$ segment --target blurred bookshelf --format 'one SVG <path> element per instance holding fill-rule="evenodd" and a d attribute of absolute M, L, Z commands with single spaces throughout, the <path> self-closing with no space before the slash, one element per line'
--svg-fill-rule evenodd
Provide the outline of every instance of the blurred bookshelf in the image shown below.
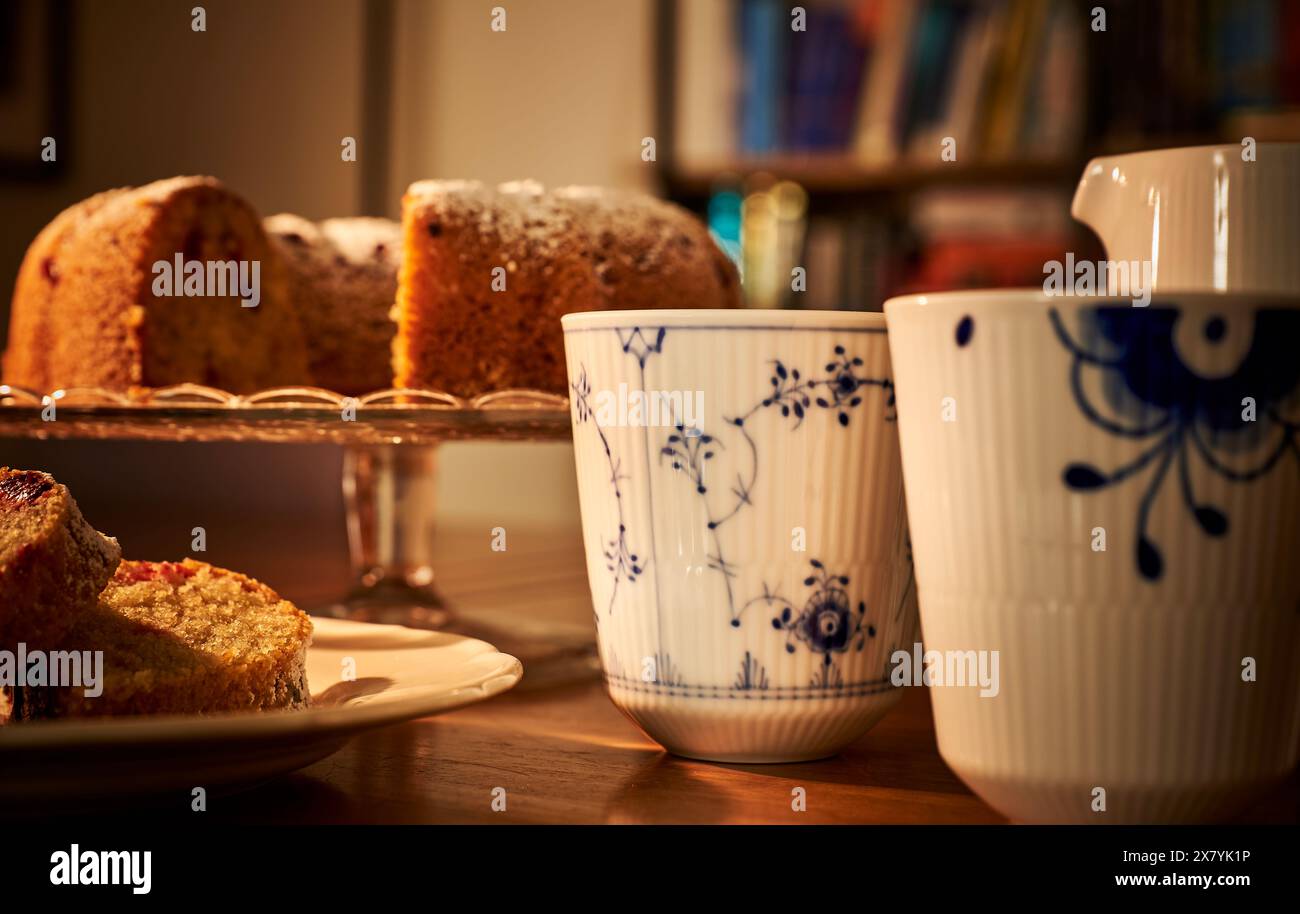
<path fill-rule="evenodd" d="M 1041 283 L 1044 260 L 1103 256 L 1095 237 L 1069 218 L 1069 200 L 1084 166 L 1093 155 L 1222 142 L 1300 140 L 1300 5 L 1296 0 L 891 0 L 656 0 L 658 174 L 665 196 L 700 212 L 743 270 L 747 300 L 755 307 L 878 309 L 886 296 L 911 291 Z M 805 289 L 791 289 L 794 268 L 805 270 Z M 1104 31 L 1094 10 L 1105 9 Z"/>

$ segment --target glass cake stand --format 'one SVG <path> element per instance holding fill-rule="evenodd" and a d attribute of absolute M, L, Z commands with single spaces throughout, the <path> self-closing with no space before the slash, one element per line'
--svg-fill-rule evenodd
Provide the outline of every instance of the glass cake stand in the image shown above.
<path fill-rule="evenodd" d="M 531 390 L 506 390 L 468 399 L 437 391 L 392 389 L 354 398 L 310 387 L 277 388 L 245 396 L 199 385 L 187 384 L 158 389 L 140 389 L 125 393 L 74 387 L 47 395 L 0 384 L 0 436 L 46 439 L 332 443 L 344 446 L 343 485 L 353 585 L 337 602 L 310 609 L 316 615 L 455 632 L 486 640 L 525 663 L 525 683 L 534 686 L 593 675 L 598 669 L 593 632 L 579 626 L 552 626 L 524 618 L 490 621 L 452 607 L 437 590 L 431 561 L 436 515 L 436 453 L 439 443 L 458 440 L 538 441 L 569 439 L 571 431 L 566 398 Z"/>

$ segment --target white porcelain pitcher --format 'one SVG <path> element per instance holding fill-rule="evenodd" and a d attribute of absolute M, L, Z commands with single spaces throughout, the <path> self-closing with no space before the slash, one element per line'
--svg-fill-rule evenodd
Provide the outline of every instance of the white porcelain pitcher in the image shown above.
<path fill-rule="evenodd" d="M 1300 293 L 1300 143 L 1245 143 L 1235 145 L 1176 148 L 1097 158 L 1088 163 L 1071 205 L 1074 216 L 1097 232 L 1111 261 L 1151 261 L 1154 291 Z"/>

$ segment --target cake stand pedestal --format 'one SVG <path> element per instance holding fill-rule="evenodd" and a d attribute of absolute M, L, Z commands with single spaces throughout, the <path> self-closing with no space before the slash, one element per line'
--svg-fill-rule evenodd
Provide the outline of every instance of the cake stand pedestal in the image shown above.
<path fill-rule="evenodd" d="M 520 689 L 593 676 L 599 667 L 591 632 L 580 626 L 546 624 L 521 615 L 483 612 L 451 606 L 438 590 L 435 571 L 431 564 L 436 524 L 436 478 L 438 445 L 346 446 L 344 453 L 343 489 L 347 511 L 348 537 L 354 584 L 341 601 L 310 610 L 314 614 L 360 621 L 448 631 L 483 640 L 524 662 L 525 676 Z"/>
<path fill-rule="evenodd" d="M 428 560 L 432 553 L 436 513 L 436 446 L 345 446 L 342 484 L 347 514 L 347 532 L 354 584 L 340 602 L 321 609 L 321 614 L 354 620 L 432 629 L 445 629 L 453 616 L 434 584 L 435 574 Z"/>

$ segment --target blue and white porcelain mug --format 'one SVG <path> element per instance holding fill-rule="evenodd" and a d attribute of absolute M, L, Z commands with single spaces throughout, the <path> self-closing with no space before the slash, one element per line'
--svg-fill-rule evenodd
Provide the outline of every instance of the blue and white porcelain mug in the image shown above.
<path fill-rule="evenodd" d="M 939 749 L 949 765 L 986 801 L 1015 820 L 1189 822 L 1228 816 L 1295 769 L 1300 747 L 1300 298 L 1158 292 L 1145 308 L 1124 299 L 1049 296 L 1038 290 L 994 290 L 900 297 L 885 303 L 898 389 L 899 423 L 925 648 L 942 656 L 970 651 L 999 653 L 1000 690 L 988 699 L 969 688 L 932 687 Z"/>
<path fill-rule="evenodd" d="M 611 699 L 649 735 L 674 753 L 711 760 L 764 763 L 818 758 L 834 753 L 869 729 L 901 697 L 889 678 L 890 655 L 914 641 L 915 614 L 890 363 L 883 315 L 843 312 L 667 310 L 569 314 L 563 317 L 577 470 L 586 552 L 601 657 Z"/>

